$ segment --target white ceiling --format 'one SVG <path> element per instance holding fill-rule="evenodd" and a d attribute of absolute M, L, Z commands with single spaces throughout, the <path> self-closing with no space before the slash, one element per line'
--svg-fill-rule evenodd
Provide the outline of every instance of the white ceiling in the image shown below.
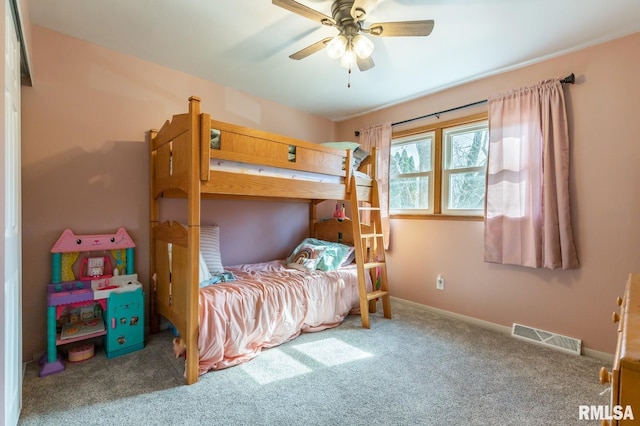
<path fill-rule="evenodd" d="M 33 23 L 269 100 L 337 121 L 385 106 L 391 105 L 460 84 L 635 32 L 640 31 L 640 0 L 379 0 L 365 22 L 365 26 L 378 22 L 435 19 L 435 29 L 429 37 L 373 37 L 375 67 L 363 73 L 356 69 L 351 73 L 351 87 L 347 88 L 348 72 L 322 50 L 300 61 L 288 59 L 289 55 L 323 38 L 336 35 L 337 31 L 273 5 L 270 0 L 28 0 Z M 331 0 L 298 0 L 303 4 L 331 16 Z"/>

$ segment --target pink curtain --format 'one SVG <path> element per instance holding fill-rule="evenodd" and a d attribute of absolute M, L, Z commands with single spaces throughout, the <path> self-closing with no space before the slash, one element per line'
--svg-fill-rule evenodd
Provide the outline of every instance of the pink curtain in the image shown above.
<path fill-rule="evenodd" d="M 485 262 L 519 265 L 536 268 L 571 269 L 579 267 L 570 220 L 570 208 L 568 182 L 569 170 L 569 137 L 563 88 L 561 82 L 557 79 L 542 82 L 532 87 L 516 90 L 490 98 L 488 103 L 490 140 L 487 176 L 485 228 Z"/>
<path fill-rule="evenodd" d="M 389 171 L 390 155 L 391 137 L 392 133 L 391 128 L 391 122 L 371 127 L 365 129 L 360 129 L 359 143 L 365 151 L 372 152 L 373 146 L 378 148 L 377 170 L 378 172 L 378 185 L 380 194 L 381 212 L 381 219 L 384 237 L 384 247 L 386 251 L 389 247 L 390 227 L 388 202 L 389 198 Z"/>

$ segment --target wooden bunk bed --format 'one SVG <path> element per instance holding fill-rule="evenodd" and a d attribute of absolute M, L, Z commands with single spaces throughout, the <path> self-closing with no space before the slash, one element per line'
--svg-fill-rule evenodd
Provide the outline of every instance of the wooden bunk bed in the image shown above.
<path fill-rule="evenodd" d="M 150 271 L 154 281 L 151 297 L 151 332 L 157 332 L 159 315 L 171 322 L 178 331 L 186 347 L 186 380 L 188 384 L 196 382 L 199 374 L 199 266 L 202 199 L 228 196 L 305 200 L 310 204 L 310 236 L 324 241 L 337 241 L 354 246 L 360 313 L 363 327 L 370 328 L 369 312 L 375 312 L 377 299 L 382 299 L 384 317 L 391 318 L 391 311 L 383 246 L 376 172 L 375 150 L 360 164 L 358 172 L 352 166 L 352 153 L 262 131 L 215 121 L 208 114 L 200 112 L 200 98 L 190 97 L 188 113 L 175 115 L 158 130 L 150 130 L 150 212 L 151 240 Z M 212 162 L 234 162 L 302 173 L 321 174 L 320 180 L 294 179 L 272 175 L 242 173 L 211 167 Z M 187 222 L 184 226 L 174 222 L 159 222 L 159 204 L 162 197 L 187 199 Z M 352 220 L 318 220 L 315 207 L 323 200 L 349 200 Z M 371 215 L 367 224 L 361 222 L 362 214 Z M 216 142 L 212 142 L 212 128 Z"/>

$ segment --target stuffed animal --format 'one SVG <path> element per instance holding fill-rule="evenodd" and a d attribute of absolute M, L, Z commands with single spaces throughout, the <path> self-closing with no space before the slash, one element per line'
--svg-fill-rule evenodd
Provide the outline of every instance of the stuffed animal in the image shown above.
<path fill-rule="evenodd" d="M 175 355 L 176 358 L 182 357 L 186 359 L 186 346 L 184 342 L 181 338 L 177 337 L 173 339 L 173 351 Z"/>

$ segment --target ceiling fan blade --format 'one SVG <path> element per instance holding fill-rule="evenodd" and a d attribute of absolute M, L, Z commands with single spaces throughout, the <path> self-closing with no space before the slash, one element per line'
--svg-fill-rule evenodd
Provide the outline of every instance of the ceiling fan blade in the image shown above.
<path fill-rule="evenodd" d="M 367 58 L 362 59 L 364 58 L 357 57 L 356 61 L 358 66 L 359 70 L 363 72 L 368 70 L 374 67 L 376 65 L 375 64 L 371 56 Z"/>
<path fill-rule="evenodd" d="M 331 36 L 326 38 L 308 46 L 305 48 L 289 56 L 292 59 L 299 60 L 305 58 L 310 55 L 322 49 L 332 40 Z"/>
<path fill-rule="evenodd" d="M 353 18 L 357 21 L 362 21 L 366 19 L 367 14 L 369 14 L 373 8 L 377 0 L 355 0 L 352 6 L 350 13 Z"/>
<path fill-rule="evenodd" d="M 404 36 L 429 36 L 433 29 L 435 22 L 432 20 L 423 20 L 419 21 L 388 22 L 372 24 L 369 28 L 364 31 L 372 35 L 385 37 Z"/>
<path fill-rule="evenodd" d="M 293 0 L 272 0 L 272 4 L 317 22 L 321 24 L 331 26 L 335 26 L 335 21 L 330 17 L 304 5 Z"/>

